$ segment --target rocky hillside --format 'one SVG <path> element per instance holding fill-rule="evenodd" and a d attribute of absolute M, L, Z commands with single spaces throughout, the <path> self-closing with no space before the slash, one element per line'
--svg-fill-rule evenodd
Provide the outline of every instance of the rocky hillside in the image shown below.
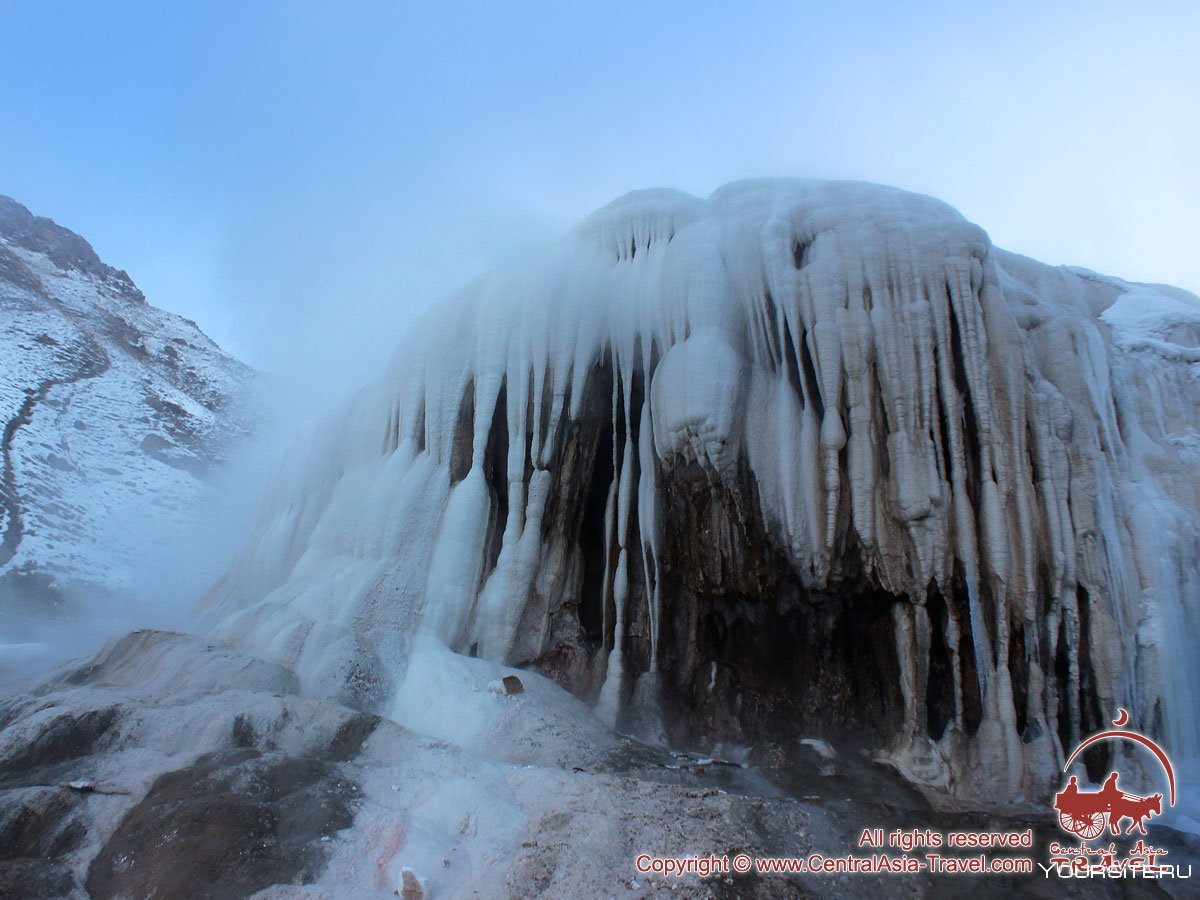
<path fill-rule="evenodd" d="M 173 526 L 195 505 L 206 473 L 248 427 L 248 416 L 239 404 L 255 373 L 220 349 L 195 323 L 151 306 L 126 273 L 104 263 L 84 238 L 0 195 L 0 496 L 0 623 L 61 605 L 71 593 L 122 590 L 133 584 L 140 557 L 149 549 L 128 531 Z"/>

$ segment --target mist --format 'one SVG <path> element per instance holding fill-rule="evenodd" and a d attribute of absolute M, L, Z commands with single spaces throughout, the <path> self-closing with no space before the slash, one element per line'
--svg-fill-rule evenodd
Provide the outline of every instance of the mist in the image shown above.
<path fill-rule="evenodd" d="M 199 600 L 230 563 L 261 502 L 263 489 L 274 465 L 294 438 L 291 427 L 282 425 L 282 414 L 289 397 L 283 385 L 265 386 L 251 399 L 258 413 L 259 430 L 229 448 L 226 458 L 207 472 L 199 502 L 190 509 L 164 508 L 150 490 L 133 502 L 111 509 L 105 522 L 104 537 L 88 550 L 97 557 L 122 561 L 122 586 L 57 580 L 27 584 L 17 581 L 3 585 L 5 605 L 0 612 L 0 631 L 6 643 L 0 656 L 0 694 L 30 687 L 57 666 L 91 656 L 107 642 L 137 629 L 190 630 Z"/>

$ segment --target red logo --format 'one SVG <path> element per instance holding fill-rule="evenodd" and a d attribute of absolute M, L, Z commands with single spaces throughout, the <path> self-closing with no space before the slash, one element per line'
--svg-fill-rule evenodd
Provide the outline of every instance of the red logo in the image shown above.
<path fill-rule="evenodd" d="M 1066 831 L 1086 840 L 1098 839 L 1107 824 L 1112 834 L 1119 834 L 1121 821 L 1130 820 L 1123 834 L 1130 835 L 1135 827 L 1145 836 L 1147 819 L 1162 813 L 1163 793 L 1144 797 L 1122 791 L 1119 784 L 1120 774 L 1113 769 L 1099 791 L 1080 791 L 1076 777 L 1072 775 L 1062 791 L 1056 794 L 1054 808 L 1059 814 L 1059 824 Z M 1142 745 L 1152 752 L 1163 768 L 1169 784 L 1169 806 L 1175 805 L 1175 776 L 1172 764 L 1163 750 L 1150 738 L 1138 732 L 1123 729 L 1130 719 L 1125 709 L 1119 709 L 1117 719 L 1112 722 L 1117 728 L 1092 735 L 1079 744 L 1067 760 L 1063 770 L 1067 771 L 1082 751 L 1100 742 L 1110 740 L 1128 740 Z"/>

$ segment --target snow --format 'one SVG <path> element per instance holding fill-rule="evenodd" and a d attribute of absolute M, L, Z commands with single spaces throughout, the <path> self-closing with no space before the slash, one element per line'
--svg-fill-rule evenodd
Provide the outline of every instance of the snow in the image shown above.
<path fill-rule="evenodd" d="M 663 411 L 653 417 L 655 452 L 660 459 L 669 459 L 676 454 L 692 460 L 705 462 L 716 471 L 721 471 L 736 460 L 736 449 L 741 438 L 739 413 L 742 409 L 745 383 L 741 358 L 717 331 L 698 332 L 672 347 L 659 364 L 653 381 L 652 400 L 655 409 Z"/>
<path fill-rule="evenodd" d="M 1032 796 L 1061 764 L 1064 747 L 1081 734 L 1080 683 L 1085 650 L 1102 710 L 1125 705 L 1144 729 L 1161 709 L 1174 754 L 1200 755 L 1195 635 L 1200 634 L 1200 381 L 1195 366 L 1197 299 L 1183 292 L 1044 265 L 995 249 L 983 231 L 937 200 L 870 184 L 754 180 L 727 186 L 705 200 L 665 191 L 637 192 L 601 210 L 535 260 L 480 280 L 422 321 L 399 350 L 390 371 L 296 447 L 238 561 L 209 598 L 205 618 L 218 636 L 243 639 L 305 673 L 344 671 L 349 648 L 367 647 L 387 696 L 405 697 L 408 636 L 416 628 L 455 651 L 509 664 L 545 653 L 550 616 L 579 585 L 567 539 L 544 526 L 557 448 L 584 415 L 590 376 L 612 364 L 613 479 L 607 487 L 605 596 L 616 620 L 597 712 L 611 722 L 632 678 L 621 648 L 630 622 L 630 572 L 655 585 L 662 535 L 656 470 L 692 458 L 721 480 L 748 468 L 761 501 L 764 527 L 807 588 L 825 588 L 840 569 L 839 542 L 849 532 L 859 546 L 864 577 L 913 603 L 897 610 L 906 726 L 889 753 L 898 767 L 934 783 L 954 784 L 946 765 L 985 774 L 959 789 Z M 955 721 L 938 747 L 916 732 L 924 721 L 930 622 L 921 604 L 931 583 L 948 592 L 958 570 L 966 582 L 967 610 L 951 612 L 945 635 L 954 664 Z M 985 722 L 973 738 L 964 724 L 960 637 L 971 642 Z M 486 447 L 507 446 L 499 485 L 486 465 Z M 1021 684 L 1007 664 L 1015 645 L 1025 649 Z M 651 596 L 649 627 L 657 635 L 660 603 Z M 1061 652 L 1066 681 L 1060 694 L 1054 666 Z"/>
<path fill-rule="evenodd" d="M 1112 327 L 1119 341 L 1125 346 L 1134 348 L 1142 346 L 1156 350 L 1169 358 L 1173 357 L 1183 362 L 1200 362 L 1200 300 L 1188 293 L 1135 286 L 1120 295 L 1116 301 L 1101 314 L 1101 320 Z"/>
<path fill-rule="evenodd" d="M 249 429 L 252 371 L 220 350 L 195 324 L 149 305 L 125 276 L 100 264 L 56 264 L 53 243 L 37 251 L 0 227 L 0 425 L 6 434 L 0 486 L 0 600 L 0 680 L 37 657 L 58 652 L 52 647 L 68 630 L 49 621 L 69 614 L 77 617 L 75 631 L 108 632 L 109 620 L 127 622 L 135 595 L 160 568 L 170 538 L 195 522 L 209 495 L 207 476 Z M 87 244 L 51 223 L 46 237 Z M 37 653 L 9 645 L 37 644 Z M 4 210 L 21 209 L 5 198 Z"/>
<path fill-rule="evenodd" d="M 16 432 L 13 447 L 16 480 L 25 498 L 27 529 L 11 567 L 32 563 L 51 570 L 63 581 L 78 580 L 119 588 L 131 585 L 143 545 L 123 541 L 106 527 L 118 513 L 148 495 L 155 495 L 160 528 L 195 506 L 203 486 L 193 473 L 214 462 L 197 450 L 210 440 L 218 451 L 226 419 L 201 401 L 230 403 L 246 385 L 250 371 L 221 352 L 198 328 L 168 313 L 116 295 L 94 276 L 57 268 L 47 257 L 19 248 L 9 248 L 40 278 L 50 301 L 0 282 L 0 302 L 9 314 L 0 321 L 0 400 L 5 421 L 14 417 L 21 401 L 40 384 L 72 378 L 71 366 L 92 355 L 102 370 L 78 382 L 53 385 L 30 421 Z M 194 434 L 188 437 L 168 431 L 173 416 L 186 421 Z M 135 343 L 124 347 L 113 335 L 126 329 Z"/>
<path fill-rule="evenodd" d="M 70 779 L 94 786 L 70 817 L 83 839 L 54 862 L 66 861 L 81 885 L 96 854 L 164 773 L 188 771 L 216 758 L 248 769 L 257 760 L 327 760 L 338 788 L 354 797 L 354 826 L 320 836 L 329 863 L 313 885 L 275 884 L 254 897 L 392 897 L 409 869 L 436 897 L 590 896 L 627 878 L 636 852 L 716 853 L 761 842 L 762 820 L 777 824 L 787 846 L 795 845 L 798 820 L 813 824 L 817 848 L 853 840 L 818 807 L 802 812 L 789 800 L 766 800 L 752 774 L 729 774 L 755 789 L 742 796 L 712 789 L 708 777 L 656 768 L 631 770 L 619 761 L 646 753 L 609 733 L 578 700 L 550 682 L 522 671 L 527 693 L 506 697 L 493 696 L 483 685 L 503 667 L 426 645 L 413 655 L 426 674 L 412 682 L 411 724 L 436 732 L 428 735 L 374 716 L 362 746 L 348 758 L 329 755 L 347 726 L 363 721 L 364 715 L 331 702 L 298 695 L 295 674 L 232 645 L 181 634 L 141 631 L 114 642 L 83 668 L 65 667 L 35 692 L 9 701 L 0 735 L 0 759 L 10 758 L 42 739 L 49 722 L 102 710 L 116 715 L 96 753 L 50 757 Z M 226 823 L 213 816 L 199 833 L 156 835 L 159 844 L 180 839 L 208 851 Z M 155 873 L 157 855 L 128 861 L 134 871 Z M 473 696 L 481 707 L 461 710 L 455 704 Z M 327 816 L 325 805 L 315 803 L 304 815 Z M 236 813 L 237 803 L 216 807 L 228 816 Z M 4 797 L 19 806 L 20 787 Z M 267 812 L 285 821 L 288 807 Z M 271 836 L 286 836 L 286 820 Z M 654 896 L 651 884 L 636 896 Z M 409 719 L 402 701 L 395 712 Z"/>
<path fill-rule="evenodd" d="M 506 696 L 501 680 L 503 674 L 516 674 L 516 670 L 453 652 L 427 634 L 417 641 L 397 694 L 387 711 L 388 718 L 419 734 L 442 740 L 471 753 L 516 764 L 561 765 L 569 757 L 577 766 L 588 760 L 595 762 L 616 745 L 616 738 L 584 704 L 547 679 L 525 670 L 519 674 L 526 691 Z"/>

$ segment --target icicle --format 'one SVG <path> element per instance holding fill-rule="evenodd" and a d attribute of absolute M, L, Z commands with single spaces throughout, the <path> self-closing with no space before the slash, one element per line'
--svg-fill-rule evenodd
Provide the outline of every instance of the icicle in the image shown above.
<path fill-rule="evenodd" d="M 1176 661 L 1200 655 L 1188 642 L 1200 616 L 1200 581 L 1189 566 L 1200 550 L 1200 475 L 1188 436 L 1200 430 L 1200 353 L 1187 342 L 1200 326 L 1200 300 L 1180 292 L 1044 266 L 993 248 L 981 231 L 935 200 L 871 185 L 810 182 L 755 182 L 725 187 L 707 201 L 658 190 L 623 197 L 526 265 L 485 278 L 421 321 L 385 378 L 319 427 L 284 465 L 245 550 L 208 602 L 216 625 L 314 673 L 334 671 L 346 647 L 366 647 L 398 672 L 404 666 L 401 633 L 415 619 L 454 649 L 525 663 L 578 639 L 586 557 L 592 633 L 609 652 L 587 663 L 587 678 L 603 678 L 598 709 L 614 722 L 626 697 L 654 688 L 625 637 L 644 618 L 652 675 L 673 632 L 662 587 L 668 501 L 659 473 L 694 465 L 708 482 L 762 518 L 733 523 L 762 538 L 808 590 L 838 590 L 850 566 L 872 588 L 919 607 L 932 583 L 945 596 L 944 636 L 953 682 L 953 724 L 940 744 L 964 766 L 991 740 L 997 777 L 1025 791 L 1030 774 L 1079 735 L 1091 710 L 1125 701 L 1149 722 L 1158 715 L 1179 752 L 1200 754 L 1196 694 L 1167 684 L 1200 681 L 1200 674 Z M 923 716 L 930 624 L 923 611 L 906 614 L 906 730 L 917 734 Z M 580 445 L 598 429 L 613 435 L 610 457 L 582 472 Z M 596 509 L 581 539 L 579 495 L 604 506 L 603 536 Z M 508 446 L 504 460 L 488 458 L 488 443 Z"/>
<path fill-rule="evenodd" d="M 651 587 L 647 598 L 650 636 L 650 669 L 657 669 L 658 658 L 661 605 L 660 571 L 658 565 L 658 539 L 656 465 L 652 432 L 650 391 L 641 408 L 638 454 L 639 464 L 639 483 L 637 493 L 637 507 L 639 527 L 642 539 L 643 583 Z"/>
<path fill-rule="evenodd" d="M 610 541 L 615 542 L 617 550 L 617 564 L 611 579 L 611 594 L 606 596 L 606 602 L 611 596 L 614 619 L 612 627 L 613 645 L 608 657 L 606 671 L 597 706 L 597 715 L 610 725 L 615 725 L 620 709 L 620 703 L 624 685 L 624 667 L 623 650 L 627 593 L 627 555 L 624 545 L 628 508 L 627 492 L 630 451 L 628 437 L 624 446 L 619 452 L 615 440 L 613 445 L 614 477 L 610 490 L 606 519 L 606 537 L 605 560 L 612 559 Z M 621 386 L 620 367 L 617 363 L 618 374 L 614 381 L 612 402 L 614 435 L 618 433 L 617 411 L 622 408 L 624 396 Z"/>

